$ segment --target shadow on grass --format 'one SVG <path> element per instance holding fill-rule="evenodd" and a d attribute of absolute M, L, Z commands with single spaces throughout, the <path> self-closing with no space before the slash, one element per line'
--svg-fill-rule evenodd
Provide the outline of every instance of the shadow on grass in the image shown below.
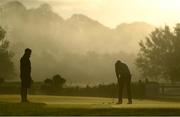
<path fill-rule="evenodd" d="M 46 104 L 42 103 L 36 103 L 32 102 L 28 103 L 16 103 L 4 102 L 0 102 L 0 115 L 31 115 L 36 114 L 39 110 L 43 110 L 43 108 L 44 108 Z"/>

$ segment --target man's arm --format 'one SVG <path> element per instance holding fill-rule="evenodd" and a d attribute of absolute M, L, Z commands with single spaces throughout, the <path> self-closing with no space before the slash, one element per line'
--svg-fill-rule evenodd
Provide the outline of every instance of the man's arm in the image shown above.
<path fill-rule="evenodd" d="M 20 79 L 22 79 L 22 69 L 23 71 L 22 64 L 22 57 L 20 60 Z"/>
<path fill-rule="evenodd" d="M 119 73 L 118 67 L 116 63 L 115 65 L 115 69 L 116 77 L 119 79 L 120 78 Z"/>
<path fill-rule="evenodd" d="M 128 76 L 129 74 L 130 79 L 132 77 L 132 73 L 131 75 L 129 67 L 125 64 L 127 70 L 126 71 Z"/>

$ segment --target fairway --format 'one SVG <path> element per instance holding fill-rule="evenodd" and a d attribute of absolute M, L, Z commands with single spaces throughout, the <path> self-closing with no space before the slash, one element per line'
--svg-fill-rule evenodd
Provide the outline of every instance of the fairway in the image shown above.
<path fill-rule="evenodd" d="M 19 103 L 21 98 L 17 95 L 1 95 L 0 98 L 0 115 L 180 115 L 180 102 L 163 101 L 147 100 L 133 100 L 134 103 L 131 105 L 126 104 L 128 100 L 124 99 L 124 104 L 119 105 L 115 104 L 117 100 L 117 99 L 108 98 L 86 97 L 61 96 L 51 96 L 37 95 L 33 95 L 29 96 L 29 100 L 32 102 L 28 104 L 23 104 Z"/>

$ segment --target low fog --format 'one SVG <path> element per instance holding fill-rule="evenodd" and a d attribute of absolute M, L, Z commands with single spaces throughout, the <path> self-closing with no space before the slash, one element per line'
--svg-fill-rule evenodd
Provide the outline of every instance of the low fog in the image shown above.
<path fill-rule="evenodd" d="M 41 81 L 47 78 L 51 77 L 56 74 L 60 74 L 66 79 L 68 84 L 87 84 L 92 85 L 100 83 L 110 83 L 116 81 L 114 69 L 114 64 L 117 59 L 120 59 L 129 65 L 131 71 L 133 75 L 133 80 L 139 80 L 139 75 L 138 71 L 135 66 L 134 61 L 137 55 L 139 47 L 138 43 L 142 40 L 153 30 L 153 26 L 149 24 L 142 22 L 136 22 L 129 24 L 124 23 L 117 26 L 116 28 L 112 29 L 103 25 L 99 22 L 94 19 L 92 19 L 85 15 L 81 14 L 74 14 L 69 19 L 65 19 L 56 13 L 52 11 L 51 6 L 47 4 L 43 4 L 36 8 L 31 9 L 27 9 L 22 3 L 14 1 L 1 4 L 0 19 L 0 24 L 7 32 L 6 38 L 10 41 L 10 49 L 14 54 L 13 60 L 15 64 L 16 68 L 16 76 L 11 80 L 19 80 L 19 61 L 24 52 L 24 48 L 31 48 L 32 50 L 31 63 L 32 61 L 32 76 L 35 81 Z"/>

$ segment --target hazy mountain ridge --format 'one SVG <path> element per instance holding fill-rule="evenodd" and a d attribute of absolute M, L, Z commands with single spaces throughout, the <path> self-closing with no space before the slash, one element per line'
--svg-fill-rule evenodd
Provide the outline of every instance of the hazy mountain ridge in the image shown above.
<path fill-rule="evenodd" d="M 19 2 L 9 2 L 3 6 L 3 21 L 1 22 L 5 28 L 9 32 L 7 36 L 11 43 L 11 50 L 16 52 L 15 60 L 18 69 L 19 60 L 22 55 L 24 48 L 28 47 L 32 48 L 33 52 L 32 60 L 33 66 L 33 74 L 36 79 L 42 79 L 50 77 L 56 73 L 60 73 L 66 77 L 71 82 L 91 83 L 100 82 L 111 82 L 112 78 L 109 77 L 114 77 L 114 66 L 113 66 L 115 59 L 120 58 L 126 61 L 130 64 L 133 64 L 133 61 L 138 49 L 138 44 L 139 40 L 143 39 L 147 34 L 153 30 L 153 26 L 145 23 L 138 22 L 130 24 L 122 24 L 113 29 L 108 28 L 97 21 L 90 18 L 84 15 L 80 14 L 74 14 L 73 16 L 66 20 L 52 11 L 51 7 L 47 4 L 43 4 L 39 7 L 34 9 L 27 9 L 24 5 Z M 134 64 L 129 66 L 134 70 Z"/>

